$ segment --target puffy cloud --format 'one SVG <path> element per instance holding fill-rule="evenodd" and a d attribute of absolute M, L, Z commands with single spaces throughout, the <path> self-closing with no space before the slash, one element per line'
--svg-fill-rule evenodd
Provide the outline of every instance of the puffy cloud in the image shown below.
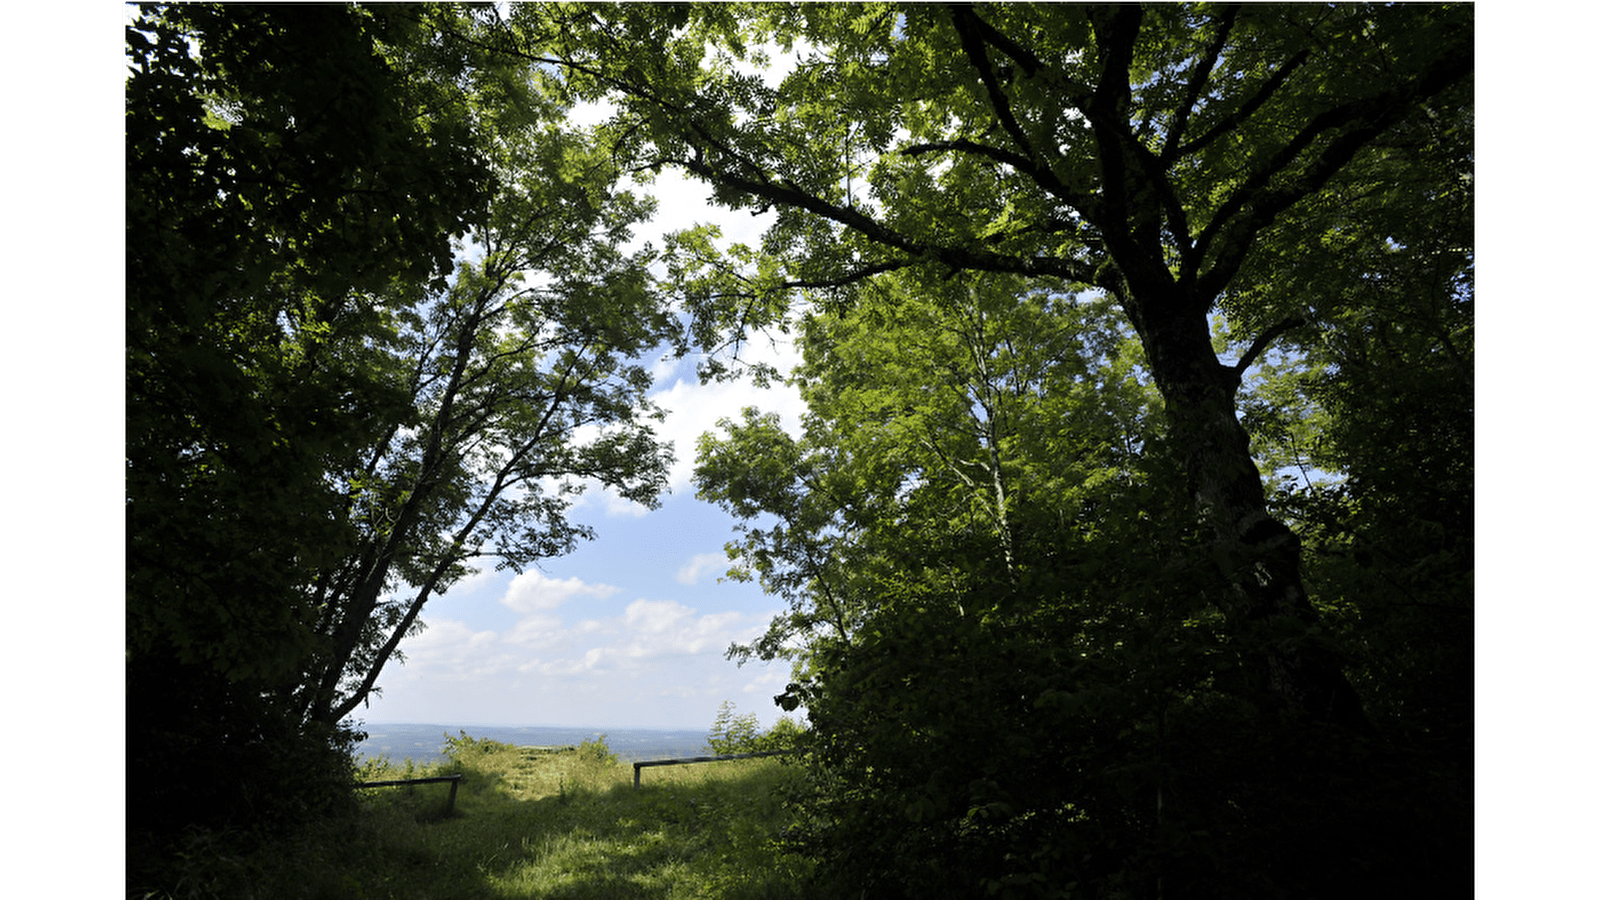
<path fill-rule="evenodd" d="M 591 648 L 580 658 L 564 658 L 549 660 L 532 660 L 518 667 L 518 673 L 565 678 L 587 675 L 602 670 L 600 665 L 607 655 L 605 648 Z"/>
<path fill-rule="evenodd" d="M 721 571 L 726 567 L 728 560 L 725 553 L 704 553 L 693 556 L 676 574 L 676 582 L 690 586 L 697 584 L 702 574 L 708 571 Z"/>
<path fill-rule="evenodd" d="M 680 378 L 669 387 L 652 394 L 652 400 L 668 411 L 667 419 L 656 429 L 662 438 L 673 441 L 676 451 L 676 460 L 669 471 L 669 486 L 674 494 L 692 493 L 692 481 L 698 440 L 703 433 L 717 431 L 717 422 L 725 418 L 737 420 L 745 407 L 758 407 L 764 412 L 779 412 L 785 428 L 798 433 L 802 416 L 806 408 L 797 388 L 780 385 L 769 388 L 762 388 L 747 380 L 702 384 L 697 381 Z M 798 361 L 798 355 L 790 348 L 760 355 L 786 373 Z"/>
<path fill-rule="evenodd" d="M 383 680 L 397 686 L 422 681 L 474 686 L 473 692 L 511 692 L 525 689 L 522 678 L 570 680 L 575 684 L 596 678 L 634 680 L 659 686 L 679 682 L 700 682 L 727 666 L 723 653 L 731 643 L 751 641 L 765 626 L 766 615 L 732 611 L 704 613 L 674 600 L 635 599 L 617 614 L 568 622 L 556 610 L 565 600 L 578 596 L 607 597 L 619 590 L 611 585 L 589 584 L 577 578 L 551 579 L 536 571 L 514 577 L 500 602 L 520 614 L 507 628 L 478 631 L 459 621 L 446 619 L 429 620 L 425 631 L 402 645 L 408 660 Z"/>
<path fill-rule="evenodd" d="M 505 643 L 516 645 L 521 652 L 540 652 L 561 651 L 570 640 L 570 636 L 564 632 L 563 623 L 560 617 L 535 613 L 520 618 L 501 638 Z"/>
<path fill-rule="evenodd" d="M 587 596 L 602 599 L 613 596 L 620 588 L 604 584 L 589 584 L 576 577 L 564 579 L 552 579 L 537 570 L 531 570 L 516 576 L 511 582 L 505 595 L 500 602 L 516 612 L 528 614 L 555 609 L 570 598 L 581 596 Z"/>
<path fill-rule="evenodd" d="M 643 661 L 714 653 L 719 658 L 729 644 L 753 637 L 765 621 L 739 612 L 730 612 L 696 615 L 696 610 L 675 601 L 638 599 L 630 603 L 617 622 L 617 640 L 607 648 L 608 654 L 615 656 L 620 664 L 634 666 Z"/>
<path fill-rule="evenodd" d="M 404 672 L 409 676 L 425 672 L 431 677 L 454 679 L 471 679 L 491 676 L 514 668 L 517 663 L 517 655 L 503 647 L 501 638 L 496 632 L 488 630 L 474 630 L 465 624 L 455 620 L 432 620 L 422 633 L 406 640 L 400 648 L 405 657 Z"/>

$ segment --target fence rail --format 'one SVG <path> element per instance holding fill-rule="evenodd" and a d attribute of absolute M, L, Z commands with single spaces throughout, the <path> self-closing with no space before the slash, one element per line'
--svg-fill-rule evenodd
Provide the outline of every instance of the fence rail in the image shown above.
<path fill-rule="evenodd" d="M 420 784 L 450 782 L 451 786 L 445 809 L 445 815 L 449 816 L 452 812 L 459 785 L 464 778 L 462 774 L 453 775 L 367 782 L 358 784 L 358 788 L 370 788 L 400 786 Z"/>
<path fill-rule="evenodd" d="M 645 767 L 690 764 L 779 755 L 790 753 L 789 749 L 749 753 L 664 759 L 641 761 L 633 762 L 634 774 L 633 783 L 635 790 L 639 790 L 641 770 Z"/>

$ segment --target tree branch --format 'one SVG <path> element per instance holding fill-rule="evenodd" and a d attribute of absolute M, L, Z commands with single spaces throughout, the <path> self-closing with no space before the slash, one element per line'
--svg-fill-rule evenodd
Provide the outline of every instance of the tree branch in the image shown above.
<path fill-rule="evenodd" d="M 1036 156 L 1031 144 L 1016 118 L 1008 98 L 999 83 L 988 56 L 985 40 L 1004 39 L 999 33 L 982 22 L 969 5 L 951 5 L 948 9 L 966 55 L 985 87 L 997 119 L 1025 157 Z M 1020 54 L 1019 60 L 1030 75 L 1036 67 L 1020 57 L 1032 57 L 1016 48 Z"/>
<path fill-rule="evenodd" d="M 1134 45 L 1142 20 L 1142 11 L 1136 6 L 1121 6 L 1112 10 L 1098 9 L 1090 14 L 1102 62 L 1098 85 L 1084 111 L 1094 132 L 1103 175 L 1102 185 L 1104 220 L 1099 223 L 1115 258 L 1128 257 L 1129 213 L 1128 173 L 1123 151 L 1124 127 L 1132 93 L 1128 83 Z"/>
<path fill-rule="evenodd" d="M 1246 121 L 1280 88 L 1290 75 L 1309 59 L 1309 50 L 1302 50 L 1292 57 L 1269 78 L 1260 91 L 1198 139 L 1182 145 L 1169 155 L 1174 159 L 1197 152 Z"/>
<path fill-rule="evenodd" d="M 1228 198 L 1195 244 L 1202 259 L 1213 245 L 1219 247 L 1210 270 L 1200 277 L 1197 297 L 1213 297 L 1233 278 L 1260 232 L 1271 224 L 1281 212 L 1323 187 L 1363 149 L 1408 114 L 1416 103 L 1448 89 L 1471 73 L 1473 61 L 1471 50 L 1458 50 L 1443 58 L 1417 82 L 1334 107 L 1317 115 L 1275 155 Z M 1336 135 L 1308 162 L 1300 175 L 1273 189 L 1272 181 L 1304 158 L 1318 141 L 1332 131 Z"/>
<path fill-rule="evenodd" d="M 1072 280 L 1087 281 L 1091 275 L 1070 261 L 1051 257 L 1018 257 L 961 247 L 922 243 L 888 227 L 857 210 L 831 203 L 806 191 L 787 179 L 773 180 L 756 167 L 754 176 L 738 175 L 719 169 L 700 154 L 694 158 L 666 161 L 683 167 L 703 180 L 735 189 L 774 205 L 801 209 L 852 229 L 872 242 L 901 251 L 908 259 L 883 266 L 901 267 L 919 259 L 934 259 L 956 269 L 969 269 L 1039 276 L 1052 276 Z"/>
<path fill-rule="evenodd" d="M 1212 42 L 1187 86 L 1184 98 L 1168 131 L 1167 139 L 1160 155 L 1163 166 L 1170 165 L 1180 154 L 1178 141 L 1188 125 L 1188 121 L 1201 92 L 1222 52 L 1230 35 L 1240 9 L 1239 5 L 1233 4 L 1223 8 L 1220 22 Z"/>
<path fill-rule="evenodd" d="M 1035 183 L 1083 215 L 1089 215 L 1092 211 L 1093 200 L 1091 196 L 1071 190 L 1059 179 L 1054 171 L 1030 156 L 964 138 L 957 138 L 952 140 L 920 143 L 902 148 L 899 152 L 902 156 L 914 157 L 939 152 L 955 152 L 970 153 L 1013 168 L 1033 179 Z"/>
<path fill-rule="evenodd" d="M 1289 331 L 1306 324 L 1309 320 L 1302 316 L 1292 316 L 1275 324 L 1259 335 L 1232 368 L 1236 379 L 1242 381 L 1243 376 L 1259 357 L 1276 339 Z"/>

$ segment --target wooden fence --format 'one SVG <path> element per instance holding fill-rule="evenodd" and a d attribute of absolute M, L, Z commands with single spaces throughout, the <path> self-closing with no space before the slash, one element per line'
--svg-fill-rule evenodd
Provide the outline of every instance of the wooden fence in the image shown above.
<path fill-rule="evenodd" d="M 459 774 L 453 775 L 369 782 L 359 783 L 358 788 L 369 788 L 399 786 L 432 783 L 450 782 L 451 784 L 444 815 L 448 816 L 452 813 L 458 787 L 465 775 Z"/>
<path fill-rule="evenodd" d="M 788 749 L 750 753 L 652 760 L 644 761 L 637 761 L 633 763 L 634 773 L 633 783 L 635 790 L 639 790 L 641 770 L 646 767 L 700 763 L 779 755 L 790 753 Z"/>

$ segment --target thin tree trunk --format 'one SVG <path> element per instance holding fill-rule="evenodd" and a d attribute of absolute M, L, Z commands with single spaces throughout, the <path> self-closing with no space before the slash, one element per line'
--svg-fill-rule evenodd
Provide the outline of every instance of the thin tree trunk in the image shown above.
<path fill-rule="evenodd" d="M 340 617 L 331 627 L 329 656 L 307 706 L 307 720 L 336 723 L 338 685 L 349 670 L 350 663 L 362 642 L 363 632 L 379 603 L 400 548 L 410 540 L 417 518 L 436 490 L 445 454 L 444 445 L 459 391 L 468 371 L 483 312 L 490 295 L 482 293 L 456 326 L 455 353 L 448 383 L 441 392 L 439 407 L 427 427 L 428 436 L 415 479 L 395 518 L 391 532 L 363 555 L 361 574 L 347 597 L 337 599 Z"/>

